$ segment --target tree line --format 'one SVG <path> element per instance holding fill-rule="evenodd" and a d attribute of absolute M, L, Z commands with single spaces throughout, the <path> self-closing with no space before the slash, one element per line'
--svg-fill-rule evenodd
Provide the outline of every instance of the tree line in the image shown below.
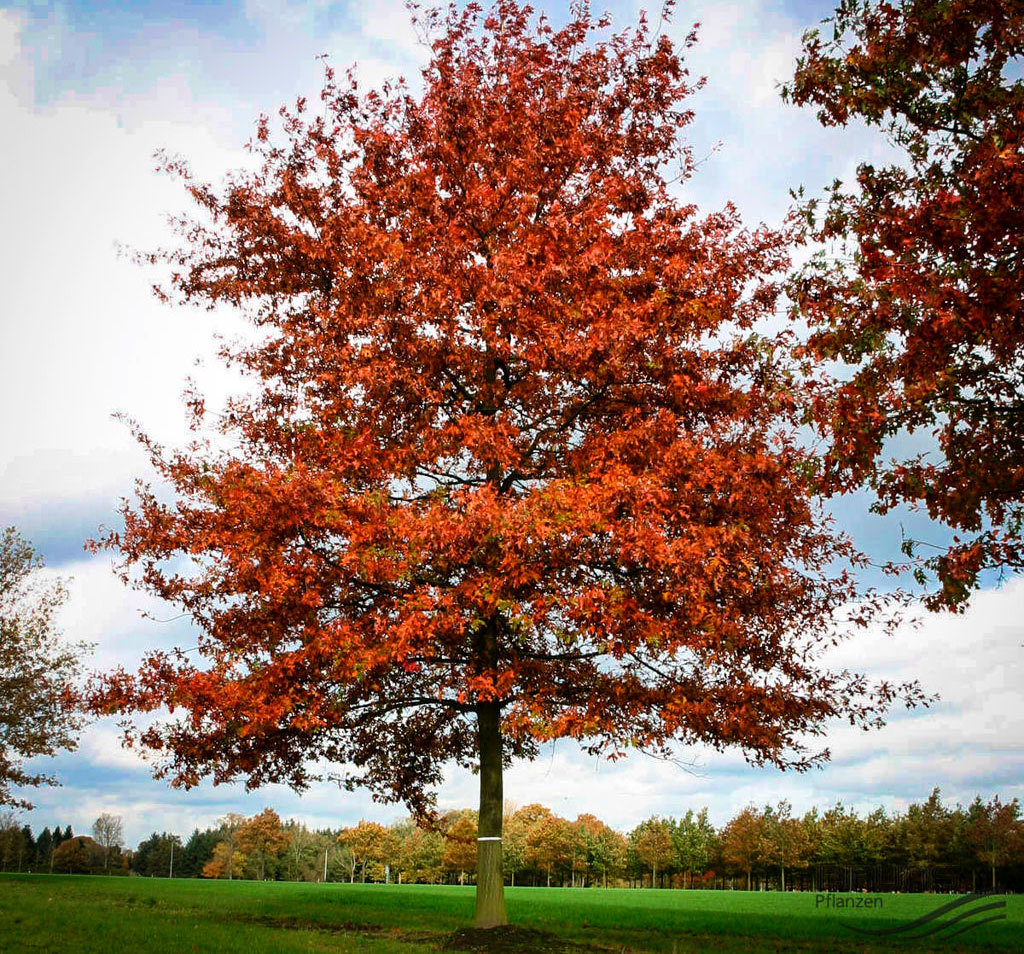
<path fill-rule="evenodd" d="M 758 808 L 749 805 L 718 829 L 710 822 L 707 807 L 675 817 L 650 816 L 628 832 L 617 831 L 590 813 L 569 821 L 540 804 L 504 806 L 503 872 L 509 885 L 834 890 L 889 886 L 895 890 L 1018 889 L 1024 882 L 1024 825 L 1018 801 L 976 797 L 968 806 L 947 807 L 936 788 L 926 800 L 893 814 L 880 807 L 864 815 L 840 802 L 822 812 L 816 807 L 797 817 L 787 801 Z M 196 828 L 186 840 L 169 832 L 154 832 L 133 850 L 124 848 L 121 818 L 106 813 L 96 820 L 90 836 L 76 836 L 70 827 L 44 828 L 38 837 L 6 815 L 0 826 L 0 862 L 4 871 L 111 874 L 163 877 L 386 883 L 466 884 L 475 881 L 477 812 L 464 809 L 442 813 L 437 824 L 424 828 L 408 817 L 389 825 L 363 820 L 351 827 L 311 829 L 298 820 L 283 821 L 271 807 L 250 817 L 232 812 L 207 829 Z M 902 881 L 878 881 L 881 869 L 901 872 Z"/>

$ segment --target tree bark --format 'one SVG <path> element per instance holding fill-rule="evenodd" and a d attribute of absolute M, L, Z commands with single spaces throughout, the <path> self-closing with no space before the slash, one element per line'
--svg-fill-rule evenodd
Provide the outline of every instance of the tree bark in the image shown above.
<path fill-rule="evenodd" d="M 477 706 L 478 740 L 480 759 L 480 794 L 477 851 L 477 882 L 474 927 L 487 928 L 507 924 L 502 867 L 502 844 L 501 840 L 503 804 L 502 773 L 502 742 L 500 732 L 500 705 L 495 702 L 481 702 Z"/>

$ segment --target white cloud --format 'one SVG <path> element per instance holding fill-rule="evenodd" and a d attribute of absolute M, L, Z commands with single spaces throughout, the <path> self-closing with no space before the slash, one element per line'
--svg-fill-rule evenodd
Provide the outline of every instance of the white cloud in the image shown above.
<path fill-rule="evenodd" d="M 683 56 L 692 77 L 705 76 L 708 84 L 689 101 L 696 118 L 684 134 L 702 163 L 691 180 L 682 187 L 685 198 L 697 201 L 706 212 L 719 208 L 728 200 L 734 203 L 748 223 L 778 224 L 790 206 L 789 189 L 804 184 L 812 195 L 838 176 L 849 182 L 860 160 L 882 161 L 893 156 L 881 133 L 852 124 L 847 130 L 822 129 L 810 108 L 797 108 L 782 102 L 776 85 L 790 79 L 803 30 L 812 23 L 797 21 L 778 4 L 763 0 L 708 4 L 685 0 L 678 5 L 666 33 L 678 43 L 699 20 L 698 43 Z M 635 0 L 632 22 L 646 2 Z"/>
<path fill-rule="evenodd" d="M 374 43 L 391 62 L 401 59 L 408 60 L 417 60 L 423 57 L 425 52 L 403 0 L 379 0 L 379 2 L 356 4 L 354 14 L 361 35 Z"/>
<path fill-rule="evenodd" d="M 137 749 L 124 745 L 121 731 L 113 723 L 105 722 L 91 726 L 83 733 L 77 750 L 79 757 L 87 761 L 92 767 L 107 768 L 122 771 L 141 771 L 149 772 L 150 766 Z"/>
<path fill-rule="evenodd" d="M 154 649 L 191 648 L 197 645 L 197 634 L 190 621 L 175 608 L 146 593 L 124 586 L 112 570 L 113 557 L 101 556 L 62 566 L 59 570 L 45 570 L 47 575 L 60 577 L 66 581 L 69 595 L 57 618 L 57 625 L 69 641 L 93 643 L 95 650 L 86 663 L 89 670 L 105 671 L 121 664 L 129 669 L 136 667 L 146 653 Z"/>
<path fill-rule="evenodd" d="M 153 150 L 168 143 L 182 147 L 202 173 L 238 164 L 237 155 L 210 132 L 217 125 L 186 125 L 173 109 L 187 108 L 180 76 L 158 84 L 152 98 L 119 97 L 112 105 L 101 94 L 85 97 L 68 94 L 42 111 L 17 95 L 11 76 L 32 78 L 27 57 L 15 55 L 0 85 L 0 121 L 6 133 L 0 160 L 0 202 L 6 213 L 0 241 L 4 294 L 0 308 L 5 346 L 0 357 L 0 402 L 5 409 L 0 428 L 0 500 L 92 496 L 112 490 L 130 491 L 129 473 L 138 472 L 141 458 L 125 426 L 110 419 L 116 410 L 131 413 L 162 438 L 183 436 L 183 416 L 178 397 L 195 356 L 212 352 L 210 320 L 204 316 L 159 308 L 148 289 L 155 277 L 115 255 L 118 241 L 146 248 L 167 240 L 163 214 L 183 206 L 183 190 L 153 172 Z M 215 388 L 223 374 L 209 379 Z"/>

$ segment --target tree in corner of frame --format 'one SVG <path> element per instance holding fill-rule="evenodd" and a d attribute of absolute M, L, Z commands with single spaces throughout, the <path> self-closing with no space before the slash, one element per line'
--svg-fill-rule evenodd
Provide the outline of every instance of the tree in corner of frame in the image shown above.
<path fill-rule="evenodd" d="M 180 222 L 181 246 L 141 258 L 174 266 L 168 300 L 242 309 L 258 330 L 252 342 L 225 348 L 224 357 L 249 373 L 254 388 L 210 422 L 201 395 L 191 399 L 198 439 L 184 451 L 165 451 L 139 432 L 161 477 L 177 491 L 171 504 L 144 485 L 105 544 L 120 552 L 122 574 L 187 611 L 200 630 L 198 654 L 152 652 L 137 673 L 110 672 L 94 687 L 92 706 L 102 712 L 178 714 L 138 733 L 166 778 L 189 787 L 205 777 L 307 786 L 317 761 L 337 764 L 344 777 L 427 818 L 446 763 L 480 772 L 476 926 L 505 924 L 501 850 L 502 768 L 560 737 L 614 759 L 634 748 L 663 754 L 679 743 L 741 748 L 752 762 L 804 769 L 828 757 L 805 746 L 835 716 L 869 726 L 895 701 L 921 702 L 917 686 L 872 685 L 860 675 L 824 669 L 818 654 L 878 609 L 835 564 L 856 555 L 824 522 L 814 495 L 815 460 L 795 439 L 800 407 L 783 343 L 752 331 L 774 308 L 777 275 L 787 265 L 787 234 L 742 231 L 732 208 L 703 218 L 668 192 L 694 165 L 679 135 L 692 117 L 683 102 L 693 86 L 672 43 L 646 26 L 614 36 L 580 4 L 560 31 L 513 2 L 419 15 L 434 38 L 421 96 L 398 83 L 367 93 L 327 72 L 321 110 L 285 109 L 280 143 L 263 117 L 252 146 L 262 163 L 216 188 L 194 181 L 184 161 L 167 159 L 201 210 Z"/>
<path fill-rule="evenodd" d="M 815 401 L 815 419 L 828 448 L 825 468 L 838 488 L 871 487 L 879 513 L 907 504 L 952 529 L 947 543 L 904 540 L 902 566 L 928 587 L 927 607 L 962 611 L 990 572 L 1024 573 L 1024 309 L 1024 231 L 1021 227 L 1024 177 L 1024 3 L 986 0 L 843 0 L 821 30 L 808 30 L 788 94 L 796 104 L 818 106 L 818 118 L 825 126 L 844 126 L 853 119 L 880 127 L 901 152 L 900 161 L 878 168 L 865 161 L 857 167 L 855 187 L 837 182 L 821 197 L 802 201 L 806 239 L 821 249 L 794 278 L 788 290 L 796 314 L 812 331 L 807 347 L 816 360 L 842 362 L 847 373 L 826 376 Z M 916 432 L 919 452 L 908 453 L 907 434 Z"/>

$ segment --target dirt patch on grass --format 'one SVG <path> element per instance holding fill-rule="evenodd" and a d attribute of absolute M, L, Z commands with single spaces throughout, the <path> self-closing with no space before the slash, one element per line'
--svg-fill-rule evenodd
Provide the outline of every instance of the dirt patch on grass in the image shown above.
<path fill-rule="evenodd" d="M 388 930 L 378 925 L 349 922 L 339 924 L 298 917 L 263 915 L 242 915 L 234 919 L 270 928 L 317 931 L 332 934 L 360 933 L 366 936 L 387 936 L 399 942 L 429 944 L 442 951 L 465 952 L 472 954 L 610 954 L 611 948 L 569 941 L 549 932 L 515 925 L 508 925 L 487 929 L 465 928 L 449 933 L 414 931 L 395 929 Z"/>
<path fill-rule="evenodd" d="M 589 954 L 606 953 L 607 949 L 570 942 L 548 932 L 511 925 L 485 929 L 466 928 L 457 930 L 445 938 L 440 947 L 444 951 L 479 952 L 483 954 Z"/>
<path fill-rule="evenodd" d="M 239 915 L 233 919 L 270 928 L 319 931 L 331 933 L 347 933 L 380 934 L 384 931 L 379 925 L 365 924 L 350 922 L 339 923 L 298 917 L 263 915 Z"/>

